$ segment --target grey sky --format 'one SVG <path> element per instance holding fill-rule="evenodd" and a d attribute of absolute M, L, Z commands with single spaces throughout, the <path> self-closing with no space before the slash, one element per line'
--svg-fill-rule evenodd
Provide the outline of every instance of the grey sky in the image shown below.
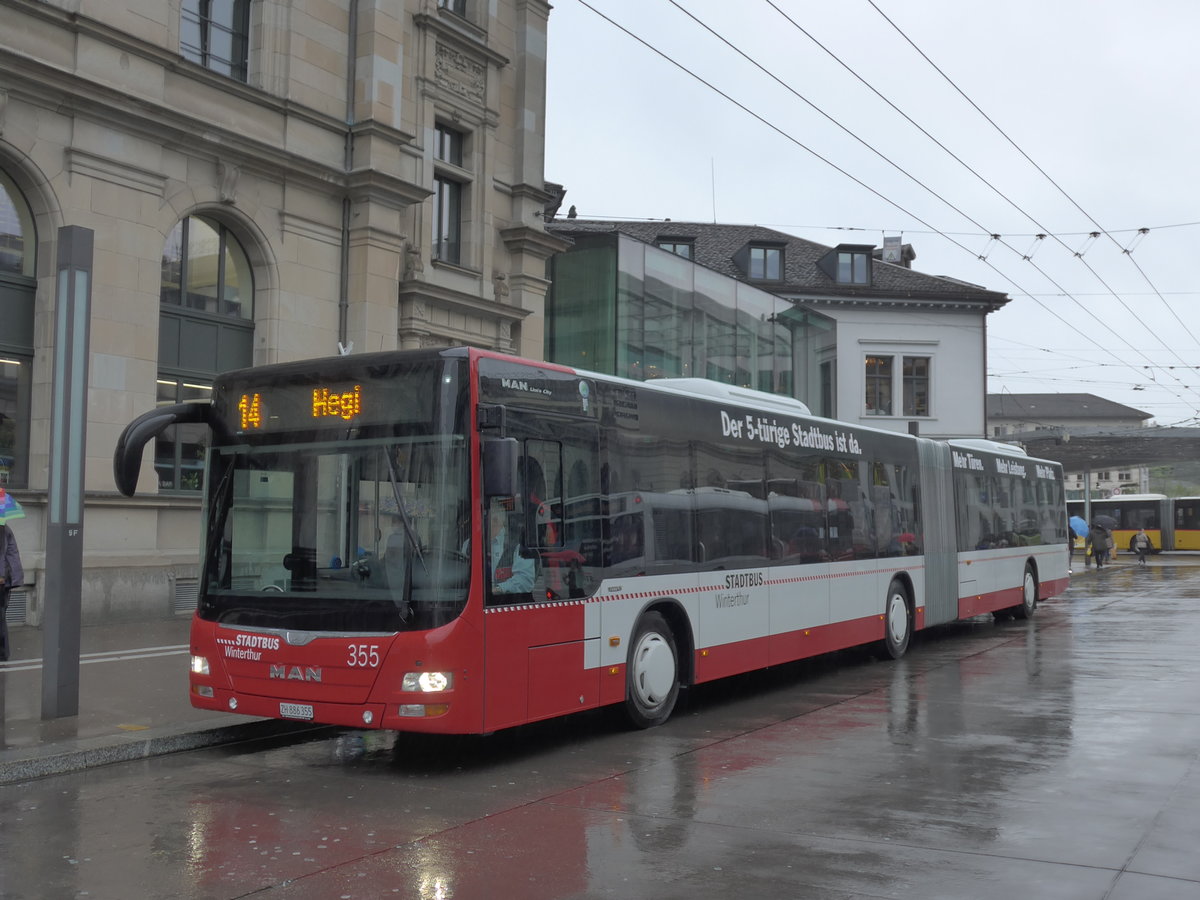
<path fill-rule="evenodd" d="M 575 0 L 557 0 L 550 18 L 546 177 L 564 185 L 580 216 L 762 224 L 826 244 L 846 242 L 881 244 L 884 234 L 899 234 L 917 250 L 914 268 L 1006 292 L 1014 301 L 989 319 L 989 391 L 1091 392 L 1143 410 L 1163 424 L 1195 423 L 1200 410 L 1200 316 L 1196 316 L 1200 206 L 1194 175 L 1200 120 L 1194 98 L 1200 5 L 1189 0 L 1151 0 L 1143 4 L 1079 0 L 840 0 L 835 4 L 789 0 L 591 0 L 587 3 L 714 86 L 703 84 Z M 989 187 L 887 104 L 872 87 L 990 183 Z M 765 73 L 694 20 L 703 22 L 772 74 Z M 962 97 L 963 93 L 1002 129 L 1007 139 Z M 712 89 L 723 91 L 752 112 L 744 111 Z M 913 43 L 954 83 L 938 74 Z"/>

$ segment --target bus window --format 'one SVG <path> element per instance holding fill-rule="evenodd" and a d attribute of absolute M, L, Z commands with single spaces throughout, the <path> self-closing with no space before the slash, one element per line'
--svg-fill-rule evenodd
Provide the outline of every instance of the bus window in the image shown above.
<path fill-rule="evenodd" d="M 858 460 L 830 459 L 826 461 L 828 501 L 828 528 L 827 551 L 832 559 L 868 559 L 875 557 L 875 538 L 862 471 L 866 463 Z"/>
<path fill-rule="evenodd" d="M 909 468 L 903 464 L 875 462 L 872 467 L 873 474 L 872 493 L 877 543 L 879 555 L 888 557 L 920 554 L 921 530 L 917 517 L 914 482 Z"/>
<path fill-rule="evenodd" d="M 768 558 L 768 523 L 766 502 L 743 492 L 703 488 L 696 491 L 698 539 L 702 562 L 730 568 L 763 564 Z"/>

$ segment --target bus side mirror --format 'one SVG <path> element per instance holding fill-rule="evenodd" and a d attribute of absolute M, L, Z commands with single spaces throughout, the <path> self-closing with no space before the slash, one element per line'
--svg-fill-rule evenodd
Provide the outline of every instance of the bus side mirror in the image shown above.
<path fill-rule="evenodd" d="M 211 404 L 192 401 L 155 408 L 139 416 L 126 426 L 119 437 L 114 453 L 114 479 L 119 491 L 128 498 L 134 496 L 139 474 L 144 446 L 170 426 L 188 423 L 206 424 L 215 430 L 217 425 Z"/>
<path fill-rule="evenodd" d="M 503 496 L 513 496 L 517 492 L 519 444 L 515 438 L 485 439 L 483 446 L 483 489 L 486 497 Z"/>

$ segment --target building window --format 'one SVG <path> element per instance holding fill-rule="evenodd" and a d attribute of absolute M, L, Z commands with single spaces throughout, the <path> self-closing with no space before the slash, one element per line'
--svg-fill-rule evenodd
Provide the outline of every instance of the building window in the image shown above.
<path fill-rule="evenodd" d="M 203 467 L 208 444 L 209 429 L 207 425 L 175 425 L 167 429 L 155 441 L 154 465 L 160 490 L 198 492 L 203 487 Z M 157 406 L 187 401 L 210 401 L 212 390 L 210 383 L 160 375 L 157 384 Z"/>
<path fill-rule="evenodd" d="M 240 244 L 226 227 L 208 217 L 192 216 L 180 221 L 165 241 L 161 264 L 160 325 L 157 402 L 161 405 L 210 398 L 212 379 L 221 372 L 251 365 L 253 361 L 253 278 L 249 258 Z M 200 491 L 204 455 L 207 448 L 207 425 L 187 425 L 168 428 L 156 440 L 154 463 L 160 490 Z"/>
<path fill-rule="evenodd" d="M 463 133 L 454 130 L 441 125 L 436 125 L 435 131 L 434 156 L 436 160 L 448 163 L 459 167 L 463 166 L 463 149 L 465 141 Z"/>
<path fill-rule="evenodd" d="M 238 243 L 224 226 L 207 218 L 196 216 L 183 219 L 168 236 L 162 258 L 161 302 L 211 314 L 246 319 L 253 318 L 253 286 L 248 259 Z"/>
<path fill-rule="evenodd" d="M 657 242 L 657 246 L 662 249 L 687 259 L 692 259 L 692 241 L 676 239 L 661 239 Z"/>
<path fill-rule="evenodd" d="M 865 410 L 867 415 L 891 416 L 892 412 L 893 357 L 872 355 L 865 358 Z"/>
<path fill-rule="evenodd" d="M 183 0 L 181 17 L 180 44 L 182 56 L 211 70 L 242 82 L 247 81 L 250 0 Z"/>
<path fill-rule="evenodd" d="M 836 418 L 836 387 L 835 383 L 836 367 L 834 359 L 820 362 L 819 369 L 819 405 L 818 414 L 827 418 Z"/>
<path fill-rule="evenodd" d="M 0 484 L 9 487 L 26 487 L 28 480 L 28 467 L 27 460 L 32 364 L 33 356 L 19 356 L 5 352 L 0 358 Z"/>
<path fill-rule="evenodd" d="M 447 263 L 458 264 L 462 263 L 462 233 L 464 196 L 467 183 L 461 174 L 436 171 L 434 181 L 433 258 Z M 462 169 L 464 164 L 466 137 L 463 133 L 440 124 L 435 127 L 434 142 L 434 155 L 435 163 Z"/>
<path fill-rule="evenodd" d="M 433 255 L 435 259 L 459 265 L 461 259 L 461 217 L 462 187 L 461 183 L 438 175 L 435 180 L 434 250 Z"/>
<path fill-rule="evenodd" d="M 32 211 L 18 187 L 4 172 L 0 170 L 0 307 L 3 311 L 4 322 L 0 332 L 0 485 L 11 487 L 26 487 L 28 483 L 28 456 L 31 415 L 31 389 L 34 354 L 34 316 L 36 289 L 36 259 L 38 243 Z"/>
<path fill-rule="evenodd" d="M 750 246 L 749 269 L 748 275 L 751 279 L 779 281 L 782 276 L 782 263 L 783 249 L 778 247 Z"/>
<path fill-rule="evenodd" d="M 34 260 L 36 244 L 36 235 L 30 210 L 16 186 L 4 173 L 0 170 L 0 274 L 31 277 L 35 276 Z"/>
<path fill-rule="evenodd" d="M 466 0 L 438 0 L 438 7 L 465 18 L 467 4 Z"/>
<path fill-rule="evenodd" d="M 858 252 L 838 251 L 837 256 L 836 282 L 840 283 L 853 284 L 869 284 L 870 280 L 869 274 L 870 256 L 864 252 Z"/>
<path fill-rule="evenodd" d="M 930 363 L 930 357 L 914 357 L 904 356 L 902 362 L 903 391 L 902 400 L 904 416 L 923 417 L 929 416 Z"/>

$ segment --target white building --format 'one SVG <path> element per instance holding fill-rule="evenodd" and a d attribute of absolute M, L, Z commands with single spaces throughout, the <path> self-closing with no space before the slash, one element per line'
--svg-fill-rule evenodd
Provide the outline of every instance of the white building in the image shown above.
<path fill-rule="evenodd" d="M 923 274 L 908 267 L 914 255 L 910 246 L 903 247 L 896 262 L 883 262 L 879 251 L 868 245 L 842 245 L 832 248 L 763 227 L 673 222 L 588 221 L 558 218 L 549 227 L 552 232 L 592 249 L 600 235 L 618 233 L 689 260 L 698 268 L 707 269 L 787 301 L 785 310 L 768 317 L 788 327 L 792 358 L 785 387 L 775 386 L 803 400 L 816 414 L 898 431 L 918 430 L 924 437 L 984 437 L 987 356 L 986 316 L 1009 302 L 1005 295 L 951 279 Z M 701 360 L 697 350 L 708 337 L 704 316 L 682 313 L 665 329 L 659 329 L 675 346 L 659 349 L 659 355 L 679 361 Z M 621 268 L 619 278 L 642 280 L 639 296 L 656 301 L 680 288 Z M 624 286 L 615 289 L 618 307 L 630 294 Z M 556 319 L 549 327 L 558 334 L 564 326 Z M 556 357 L 556 361 L 584 365 L 584 361 Z M 593 328 L 597 324 L 582 318 L 580 327 Z M 552 306 L 561 306 L 556 284 Z M 668 371 L 663 374 L 707 374 L 703 372 Z M 619 368 L 613 373 L 644 377 Z M 759 382 L 745 385 L 770 390 Z"/>

